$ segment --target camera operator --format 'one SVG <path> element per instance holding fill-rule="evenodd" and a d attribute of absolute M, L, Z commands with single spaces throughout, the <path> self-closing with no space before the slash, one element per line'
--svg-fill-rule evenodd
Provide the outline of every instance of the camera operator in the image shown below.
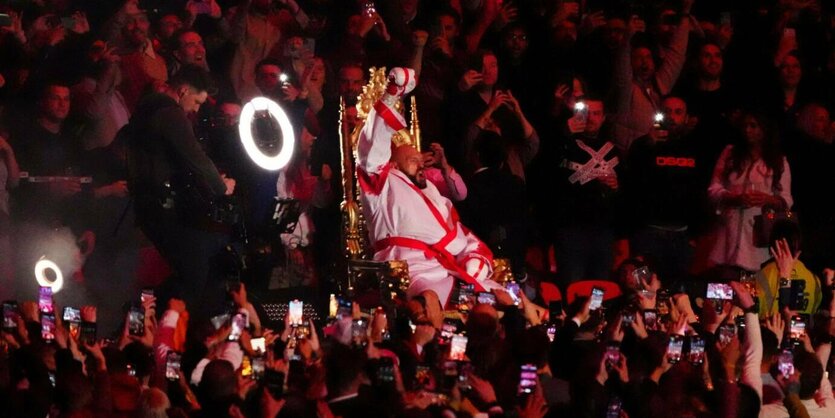
<path fill-rule="evenodd" d="M 202 204 L 210 206 L 213 200 L 224 195 L 231 195 L 235 187 L 235 181 L 219 174 L 215 166 L 201 149 L 188 117 L 188 113 L 197 112 L 212 88 L 209 74 L 203 69 L 188 66 L 181 69 L 165 88 L 164 92 L 147 96 L 140 104 L 129 125 L 130 144 L 129 151 L 130 189 L 133 193 L 137 222 L 170 265 L 179 279 L 169 282 L 174 289 L 168 289 L 179 294 L 194 306 L 201 306 L 208 312 L 222 304 L 224 293 L 221 279 L 214 277 L 215 270 L 212 266 L 211 259 L 222 250 L 228 241 L 228 232 L 209 227 L 200 213 Z"/>

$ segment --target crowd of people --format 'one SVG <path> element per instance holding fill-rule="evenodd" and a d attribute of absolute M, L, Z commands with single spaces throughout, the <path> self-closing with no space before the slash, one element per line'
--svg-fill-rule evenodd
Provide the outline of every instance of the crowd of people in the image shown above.
<path fill-rule="evenodd" d="M 835 204 L 827 191 L 834 186 L 835 7 L 824 0 L 655 1 L 585 0 L 118 0 L 0 0 L 0 298 L 4 299 L 0 393 L 2 416 L 374 416 L 701 416 L 832 417 L 835 411 L 831 380 L 835 260 Z M 357 185 L 377 258 L 407 258 L 415 287 L 442 271 L 444 291 L 421 287 L 392 302 L 364 306 L 336 286 L 346 273 L 341 230 L 340 122 L 359 130 Z M 264 170 L 250 159 L 237 126 L 244 105 L 262 95 L 283 107 L 298 138 L 290 163 L 279 171 Z M 423 151 L 388 145 L 388 136 L 410 119 L 376 106 L 386 123 L 358 118 L 356 106 L 371 67 L 400 68 L 387 98 L 417 98 Z M 246 296 L 257 289 L 307 287 L 333 303 L 317 308 L 323 321 L 295 317 L 273 323 Z M 65 277 L 55 300 L 75 309 L 60 310 L 31 272 L 41 257 L 56 261 Z M 515 282 L 472 288 L 487 279 L 491 258 L 507 258 Z M 410 210 L 422 203 L 443 208 L 439 229 Z M 291 206 L 300 212 L 288 228 L 276 228 L 277 215 Z M 275 128 L 262 118 L 250 130 L 257 136 Z M 411 222 L 421 242 L 398 236 Z M 260 146 L 268 154 L 282 147 L 261 139 Z M 367 216 L 376 207 L 389 207 L 385 216 Z"/>

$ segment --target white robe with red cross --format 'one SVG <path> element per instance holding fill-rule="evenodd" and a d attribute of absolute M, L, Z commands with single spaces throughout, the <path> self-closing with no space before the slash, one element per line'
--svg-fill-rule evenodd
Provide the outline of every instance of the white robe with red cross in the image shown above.
<path fill-rule="evenodd" d="M 442 195 L 430 181 L 424 189 L 419 188 L 390 161 L 392 153 L 392 135 L 406 125 L 403 117 L 380 101 L 369 114 L 359 137 L 357 171 L 363 209 L 372 244 L 376 251 L 373 259 L 381 261 L 399 259 L 407 262 L 412 282 L 408 291 L 409 297 L 432 289 L 443 303 L 447 303 L 456 278 L 475 285 L 476 291 L 485 291 L 502 287 L 488 278 L 492 275 L 492 254 L 487 246 L 461 224 L 451 201 Z"/>

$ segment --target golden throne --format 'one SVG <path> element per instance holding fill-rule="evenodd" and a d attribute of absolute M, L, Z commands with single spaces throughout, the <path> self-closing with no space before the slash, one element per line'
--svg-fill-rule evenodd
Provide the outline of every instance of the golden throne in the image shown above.
<path fill-rule="evenodd" d="M 358 283 L 367 280 L 380 280 L 376 283 L 385 294 L 389 292 L 405 294 L 410 282 L 407 262 L 400 260 L 374 261 L 365 221 L 361 210 L 356 177 L 355 165 L 358 139 L 369 112 L 384 93 L 388 84 L 387 69 L 371 67 L 369 71 L 369 80 L 357 100 L 356 108 L 357 114 L 355 126 L 351 129 L 348 113 L 343 98 L 340 98 L 340 116 L 339 121 L 341 161 L 341 179 L 343 191 L 343 200 L 340 207 L 342 215 L 342 236 L 343 248 L 347 261 L 347 279 L 339 285 L 339 291 L 345 294 L 351 294 Z M 411 96 L 409 127 L 396 132 L 391 139 L 395 145 L 409 144 L 421 152 L 421 135 L 415 96 Z M 495 259 L 493 279 L 501 284 L 513 279 L 506 259 Z M 403 112 L 403 103 L 399 101 L 395 104 L 396 111 Z"/>

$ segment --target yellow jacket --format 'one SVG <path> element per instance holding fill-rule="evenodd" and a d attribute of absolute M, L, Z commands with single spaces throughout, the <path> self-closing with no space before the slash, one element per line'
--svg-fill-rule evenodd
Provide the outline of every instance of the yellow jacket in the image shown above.
<path fill-rule="evenodd" d="M 759 298 L 759 315 L 762 320 L 772 315 L 779 310 L 779 304 L 778 300 L 779 290 L 779 282 L 780 276 L 776 262 L 772 260 L 767 263 L 757 274 L 757 294 Z M 792 280 L 804 280 L 806 284 L 804 296 L 810 300 L 806 309 L 798 312 L 811 315 L 816 312 L 822 301 L 822 292 L 819 278 L 809 270 L 805 266 L 801 261 L 797 262 L 790 278 Z"/>

